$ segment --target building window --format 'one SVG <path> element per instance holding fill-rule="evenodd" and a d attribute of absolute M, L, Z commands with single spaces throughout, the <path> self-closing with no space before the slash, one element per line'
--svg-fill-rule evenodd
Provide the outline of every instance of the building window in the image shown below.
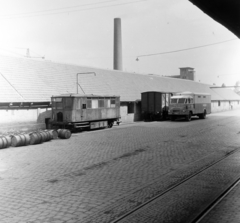
<path fill-rule="evenodd" d="M 218 102 L 218 106 L 221 106 L 221 102 L 219 100 Z"/>
<path fill-rule="evenodd" d="M 103 108 L 104 106 L 104 99 L 99 99 L 98 102 L 98 106 L 99 108 Z"/>
<path fill-rule="evenodd" d="M 128 105 L 128 114 L 133 114 L 134 112 L 134 103 L 133 102 L 129 102 Z"/>
<path fill-rule="evenodd" d="M 98 99 L 92 99 L 92 108 L 98 108 Z"/>
<path fill-rule="evenodd" d="M 198 98 L 201 98 L 201 96 L 198 96 Z"/>
<path fill-rule="evenodd" d="M 68 109 L 72 109 L 73 101 L 73 99 L 71 98 L 65 98 L 65 108 Z"/>
<path fill-rule="evenodd" d="M 110 107 L 115 107 L 115 99 L 111 99 L 111 103 Z"/>
<path fill-rule="evenodd" d="M 81 109 L 81 99 L 80 98 L 76 98 L 76 109 Z"/>
<path fill-rule="evenodd" d="M 87 99 L 87 108 L 89 108 L 87 109 L 92 108 L 92 100 L 91 99 Z"/>
<path fill-rule="evenodd" d="M 110 101 L 111 103 L 110 99 L 106 99 L 105 102 L 105 106 L 106 108 L 110 108 L 111 106 L 111 105 Z"/>

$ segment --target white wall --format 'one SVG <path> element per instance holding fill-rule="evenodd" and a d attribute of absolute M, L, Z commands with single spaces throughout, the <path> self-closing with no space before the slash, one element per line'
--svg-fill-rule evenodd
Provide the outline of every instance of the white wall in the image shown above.
<path fill-rule="evenodd" d="M 132 113 L 133 114 L 128 114 L 128 107 L 126 106 L 120 106 L 120 110 L 121 120 L 123 122 L 133 122 L 134 118 L 134 114 Z"/>
<path fill-rule="evenodd" d="M 212 113 L 217 112 L 225 111 L 233 109 L 237 109 L 240 108 L 240 102 L 238 101 L 230 101 L 230 104 L 229 101 L 220 101 L 220 107 L 218 101 L 212 101 L 211 104 L 211 111 Z"/>
<path fill-rule="evenodd" d="M 39 108 L 35 108 L 37 109 L 24 109 L 4 110 L 0 110 L 0 133 L 6 132 L 21 131 L 29 131 L 38 129 L 42 129 L 46 127 L 45 122 L 45 118 L 51 118 L 51 109 L 49 108 L 43 108 L 45 109 Z"/>

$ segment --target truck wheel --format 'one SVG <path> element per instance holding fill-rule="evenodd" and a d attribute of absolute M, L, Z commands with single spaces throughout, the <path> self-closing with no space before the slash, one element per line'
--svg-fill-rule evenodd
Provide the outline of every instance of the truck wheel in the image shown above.
<path fill-rule="evenodd" d="M 206 112 L 205 110 L 201 117 L 203 119 L 207 118 L 206 117 Z"/>
<path fill-rule="evenodd" d="M 187 122 L 188 121 L 191 121 L 191 115 L 192 117 L 191 112 L 189 112 L 189 113 L 186 117 Z"/>
<path fill-rule="evenodd" d="M 171 121 L 175 121 L 175 117 L 173 116 L 171 116 Z"/>

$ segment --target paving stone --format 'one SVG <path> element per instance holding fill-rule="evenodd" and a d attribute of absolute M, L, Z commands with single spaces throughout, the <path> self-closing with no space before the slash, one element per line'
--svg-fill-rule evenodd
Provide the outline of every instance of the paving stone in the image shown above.
<path fill-rule="evenodd" d="M 124 125 L 110 129 L 100 130 L 73 134 L 69 140 L 54 140 L 42 144 L 16 148 L 12 147 L 5 150 L 0 150 L 0 161 L 4 168 L 0 173 L 0 214 L 1 220 L 8 222 L 17 222 L 21 220 L 51 222 L 49 219 L 57 216 L 64 218 L 65 214 L 66 220 L 57 219 L 56 221 L 67 222 L 106 222 L 139 203 L 144 201 L 169 185 L 188 175 L 192 172 L 239 147 L 239 139 L 238 135 L 240 122 L 236 117 L 211 116 L 204 120 L 194 120 L 190 122 L 179 121 L 173 122 L 156 122 L 146 123 L 142 122 L 129 125 Z M 173 174 L 178 171 L 177 175 Z"/>

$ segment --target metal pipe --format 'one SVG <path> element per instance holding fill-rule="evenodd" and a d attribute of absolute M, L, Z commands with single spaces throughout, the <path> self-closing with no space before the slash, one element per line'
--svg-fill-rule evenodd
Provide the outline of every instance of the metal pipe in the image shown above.
<path fill-rule="evenodd" d="M 78 82 L 78 75 L 81 74 L 94 74 L 96 77 L 96 73 L 94 72 L 85 72 L 83 73 L 77 73 L 76 76 L 76 81 L 77 79 L 76 83 L 77 87 L 76 85 L 77 89 L 77 95 L 78 93 L 78 85 L 80 87 L 84 94 L 85 94 L 84 90 L 83 89 L 79 83 Z"/>

